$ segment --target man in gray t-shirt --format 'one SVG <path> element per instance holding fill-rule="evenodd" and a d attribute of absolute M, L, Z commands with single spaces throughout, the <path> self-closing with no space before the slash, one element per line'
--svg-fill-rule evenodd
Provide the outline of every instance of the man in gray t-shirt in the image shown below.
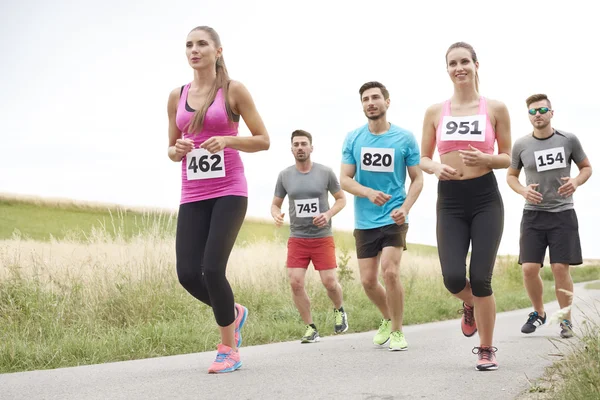
<path fill-rule="evenodd" d="M 348 330 L 347 316 L 342 305 L 343 301 L 342 290 L 335 273 L 336 263 L 335 247 L 331 225 L 331 218 L 345 206 L 346 200 L 337 178 L 331 168 L 312 162 L 310 156 L 312 149 L 312 136 L 306 131 L 296 130 L 291 135 L 292 150 L 296 163 L 280 172 L 277 181 L 271 209 L 271 213 L 276 225 L 281 227 L 285 214 L 281 210 L 284 199 L 288 195 L 290 222 L 290 237 L 288 241 L 287 268 L 295 304 L 306 326 L 306 330 L 301 343 L 314 343 L 320 339 L 317 329 L 312 319 L 309 299 L 304 286 L 306 272 L 310 261 L 319 273 L 323 284 L 334 305 L 334 332 L 338 334 Z M 334 205 L 329 209 L 328 196 L 330 192 L 335 199 Z"/>
<path fill-rule="evenodd" d="M 543 304 L 543 283 L 539 274 L 548 247 L 550 255 L 550 263 L 555 280 L 556 296 L 562 310 L 571 305 L 572 296 L 562 291 L 573 292 L 573 284 L 568 266 L 582 264 L 582 257 L 577 218 L 574 208 L 572 195 L 578 187 L 586 182 L 591 175 L 591 165 L 577 137 L 571 133 L 555 129 L 550 125 L 554 111 L 546 95 L 537 94 L 529 97 L 526 101 L 528 108 L 530 121 L 533 126 L 533 133 L 516 140 L 512 150 L 512 162 L 507 174 L 507 182 L 514 191 L 526 199 L 521 225 L 519 263 L 523 266 L 524 283 L 534 309 L 521 329 L 522 333 L 531 333 L 546 322 L 546 316 Z M 569 310 L 561 323 L 561 337 L 567 338 L 573 336 Z M 577 165 L 579 173 L 576 178 L 571 177 L 571 162 Z M 521 169 L 525 169 L 526 187 L 518 181 Z"/>

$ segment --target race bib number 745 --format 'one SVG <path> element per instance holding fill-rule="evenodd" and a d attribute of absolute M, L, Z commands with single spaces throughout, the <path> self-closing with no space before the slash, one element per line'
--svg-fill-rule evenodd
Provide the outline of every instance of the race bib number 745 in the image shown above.
<path fill-rule="evenodd" d="M 296 216 L 300 218 L 314 217 L 320 215 L 319 208 L 319 201 L 317 197 L 312 199 L 304 199 L 294 200 L 295 205 L 296 209 Z"/>
<path fill-rule="evenodd" d="M 186 162 L 187 180 L 196 180 L 214 178 L 225 177 L 225 166 L 224 151 L 222 151 L 212 154 L 206 150 L 201 148 L 193 150 L 186 155 Z"/>

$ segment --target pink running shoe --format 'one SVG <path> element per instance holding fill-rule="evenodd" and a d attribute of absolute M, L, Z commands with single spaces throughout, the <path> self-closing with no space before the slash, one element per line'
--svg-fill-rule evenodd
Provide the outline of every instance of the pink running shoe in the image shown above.
<path fill-rule="evenodd" d="M 238 348 L 242 345 L 242 337 L 240 331 L 246 321 L 248 313 L 248 309 L 242 305 L 235 303 L 235 307 L 237 311 L 237 315 L 234 322 L 235 324 L 235 332 L 234 337 L 236 344 Z"/>
<path fill-rule="evenodd" d="M 466 305 L 463 301 L 463 309 L 458 312 L 463 314 L 461 322 L 461 326 L 462 332 L 464 336 L 469 337 L 473 336 L 477 331 L 476 322 L 474 316 L 474 307 Z"/>
<path fill-rule="evenodd" d="M 238 351 L 236 351 L 229 347 L 222 344 L 219 344 L 217 348 L 217 355 L 215 360 L 212 364 L 208 370 L 208 373 L 223 373 L 232 372 L 236 370 L 242 366 L 242 362 L 240 360 L 240 356 Z"/>
<path fill-rule="evenodd" d="M 473 348 L 472 352 L 478 355 L 478 359 L 476 367 L 476 370 L 482 371 L 493 370 L 498 370 L 498 364 L 495 355 L 498 349 L 496 347 L 488 346 L 482 346 Z"/>

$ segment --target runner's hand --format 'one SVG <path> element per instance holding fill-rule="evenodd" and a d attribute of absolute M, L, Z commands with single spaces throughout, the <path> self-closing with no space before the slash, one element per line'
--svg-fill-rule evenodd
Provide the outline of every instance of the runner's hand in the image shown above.
<path fill-rule="evenodd" d="M 211 153 L 212 154 L 216 153 L 223 150 L 226 146 L 226 137 L 220 136 L 213 136 L 201 144 L 200 147 L 205 149 Z"/>
<path fill-rule="evenodd" d="M 381 206 L 391 199 L 392 196 L 384 193 L 383 192 L 370 189 L 367 198 L 373 203 L 379 206 Z"/>
<path fill-rule="evenodd" d="M 406 217 L 408 213 L 406 211 L 403 207 L 399 207 L 401 208 L 394 209 L 391 214 L 391 217 L 397 225 L 403 225 L 406 221 Z"/>
<path fill-rule="evenodd" d="M 313 218 L 313 224 L 320 228 L 326 226 L 329 221 L 330 221 L 330 216 L 326 213 L 322 213 L 317 216 Z"/>
<path fill-rule="evenodd" d="M 285 213 L 279 213 L 281 214 L 276 213 L 272 213 L 272 216 L 275 222 L 276 227 L 281 227 L 284 221 L 284 219 Z"/>
<path fill-rule="evenodd" d="M 176 155 L 181 158 L 182 158 L 188 153 L 193 150 L 194 146 L 194 142 L 190 139 L 177 139 L 176 142 L 175 147 Z"/>
<path fill-rule="evenodd" d="M 526 201 L 533 204 L 540 204 L 543 199 L 542 195 L 538 192 L 535 189 L 540 185 L 538 184 L 529 184 L 525 189 L 522 194 Z"/>
<path fill-rule="evenodd" d="M 463 162 L 466 166 L 484 166 L 488 165 L 489 156 L 480 151 L 469 144 L 470 150 L 459 150 L 460 156 L 462 158 Z"/>
<path fill-rule="evenodd" d="M 442 181 L 451 180 L 453 176 L 457 174 L 457 170 L 445 164 L 438 164 L 438 165 L 434 172 L 436 177 L 440 180 Z"/>
<path fill-rule="evenodd" d="M 564 182 L 565 181 L 567 182 L 558 188 L 558 194 L 563 196 L 564 197 L 568 197 L 574 194 L 578 186 L 578 185 L 575 181 L 575 180 L 569 177 L 563 177 L 560 179 Z"/>

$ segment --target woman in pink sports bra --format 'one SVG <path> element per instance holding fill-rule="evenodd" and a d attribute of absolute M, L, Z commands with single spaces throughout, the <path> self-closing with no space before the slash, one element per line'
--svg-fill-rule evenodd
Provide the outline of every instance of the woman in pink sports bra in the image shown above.
<path fill-rule="evenodd" d="M 246 214 L 247 204 L 247 184 L 239 151 L 254 152 L 268 149 L 270 143 L 267 131 L 248 91 L 241 83 L 230 80 L 223 58 L 220 37 L 211 27 L 201 26 L 193 29 L 187 36 L 186 51 L 188 62 L 194 71 L 193 82 L 171 91 L 168 102 L 169 138 L 168 157 L 175 162 L 182 162 L 182 187 L 176 234 L 176 267 L 180 283 L 191 295 L 212 308 L 220 332 L 221 342 L 217 347 L 217 356 L 207 372 L 212 373 L 232 372 L 241 366 L 239 350 L 242 340 L 240 330 L 246 321 L 248 310 L 243 306 L 234 302 L 233 293 L 225 274 L 228 259 Z M 243 118 L 252 135 L 251 137 L 237 137 L 239 116 Z"/>
<path fill-rule="evenodd" d="M 420 166 L 423 171 L 438 177 L 437 223 L 436 227 L 438 250 L 445 287 L 456 297 L 463 301 L 461 329 L 464 335 L 469 337 L 479 332 L 480 345 L 472 351 L 478 355 L 476 370 L 494 370 L 498 368 L 493 341 L 496 310 L 491 284 L 492 273 L 503 231 L 504 219 L 503 204 L 493 170 L 507 168 L 510 164 L 511 136 L 509 112 L 503 103 L 485 98 L 479 94 L 478 73 L 479 64 L 474 49 L 467 43 L 459 42 L 450 46 L 446 54 L 447 71 L 454 85 L 454 93 L 450 100 L 429 107 L 425 114 L 421 147 L 422 155 Z M 466 260 L 470 244 L 472 248 L 468 280 L 466 276 Z M 432 161 L 436 146 L 440 155 L 440 162 Z M 493 153 L 497 143 L 498 154 Z"/>

